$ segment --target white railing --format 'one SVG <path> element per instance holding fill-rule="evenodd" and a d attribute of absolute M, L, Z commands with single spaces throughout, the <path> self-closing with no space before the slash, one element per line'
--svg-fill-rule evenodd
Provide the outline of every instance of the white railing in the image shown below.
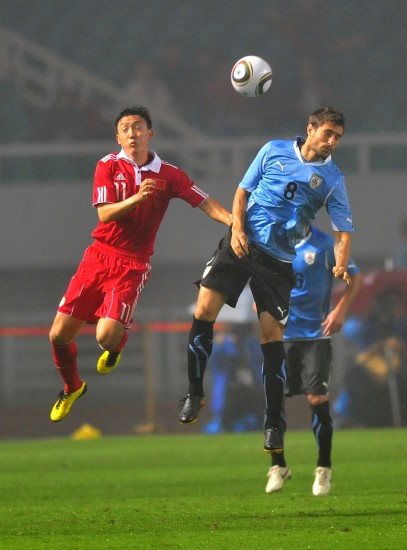
<path fill-rule="evenodd" d="M 88 101 L 92 104 L 98 105 L 102 114 L 109 122 L 127 104 L 133 100 L 133 93 L 125 90 L 69 61 L 62 57 L 12 31 L 0 26 L 0 80 L 15 80 L 22 100 L 41 109 L 49 109 L 57 103 L 59 94 L 69 92 L 78 100 Z M 193 138 L 203 135 L 198 130 L 178 116 L 166 105 L 166 109 L 161 109 L 160 125 L 171 135 L 180 135 Z M 155 104 L 155 97 L 149 97 L 149 105 L 152 111 L 157 113 L 160 109 L 160 105 Z"/>
<path fill-rule="evenodd" d="M 16 82 L 22 100 L 45 110 L 55 105 L 60 93 L 68 91 L 80 100 L 89 100 L 100 108 L 102 115 L 110 122 L 120 109 L 133 98 L 123 89 L 27 39 L 0 26 L 0 80 L 12 80 Z M 179 165 L 193 176 L 202 180 L 228 177 L 229 181 L 240 178 L 260 146 L 270 139 L 284 136 L 251 136 L 243 138 L 207 137 L 184 120 L 167 105 L 165 109 L 155 104 L 153 96 L 148 104 L 153 111 L 160 114 L 155 121 L 156 134 L 155 145 L 160 155 L 167 160 Z M 94 155 L 96 159 L 117 148 L 112 135 L 112 142 L 100 142 L 16 143 L 0 146 L 0 181 L 7 182 L 5 163 L 18 157 L 18 164 L 35 159 L 48 162 L 58 155 L 75 165 L 75 160 L 85 156 Z M 340 165 L 347 171 L 347 164 L 356 175 L 365 176 L 372 172 L 372 161 L 376 148 L 406 148 L 403 158 L 407 158 L 407 133 L 346 134 L 337 156 Z M 161 140 L 160 135 L 175 136 Z M 41 182 L 45 179 L 37 176 Z"/>
<path fill-rule="evenodd" d="M 227 177 L 229 181 L 240 178 L 260 146 L 270 139 L 270 135 L 244 138 L 207 138 L 199 137 L 191 139 L 186 136 L 175 140 L 155 138 L 155 145 L 161 157 L 180 166 L 195 177 L 199 176 L 201 180 L 211 180 Z M 94 156 L 95 161 L 109 152 L 117 149 L 117 144 L 113 141 L 105 141 L 34 143 L 17 143 L 0 146 L 0 181 L 6 181 L 3 168 L 5 163 L 18 158 L 19 164 L 31 159 L 37 159 L 43 161 L 62 157 L 74 164 L 77 159 L 86 156 Z M 367 176 L 374 171 L 395 171 L 391 163 L 378 168 L 372 166 L 376 148 L 383 150 L 387 148 L 391 154 L 396 147 L 405 148 L 404 158 L 407 158 L 407 134 L 387 133 L 389 134 L 362 134 L 346 135 L 337 153 L 339 164 L 346 171 L 362 177 Z M 351 166 L 347 171 L 347 156 L 353 159 Z M 403 169 L 407 171 L 407 161 Z"/>

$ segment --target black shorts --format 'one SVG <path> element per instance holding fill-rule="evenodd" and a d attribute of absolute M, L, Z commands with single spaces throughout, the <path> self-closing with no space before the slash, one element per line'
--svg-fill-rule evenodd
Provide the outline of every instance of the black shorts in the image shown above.
<path fill-rule="evenodd" d="M 286 396 L 298 395 L 302 394 L 311 395 L 328 395 L 328 387 L 332 366 L 332 350 L 331 339 L 289 341 L 285 342 L 286 360 L 286 372 L 287 376 L 286 385 Z"/>
<path fill-rule="evenodd" d="M 241 259 L 237 257 L 230 244 L 231 232 L 229 232 L 220 242 L 212 258 L 207 264 L 202 279 L 197 284 L 217 291 L 227 296 L 226 303 L 232 307 L 236 307 L 237 301 L 245 286 L 249 282 L 258 315 L 263 311 L 267 311 L 277 320 L 285 324 L 288 316 L 290 295 L 294 280 L 292 267 L 291 263 L 284 262 L 271 257 L 252 245 L 249 246 L 249 254 Z"/>

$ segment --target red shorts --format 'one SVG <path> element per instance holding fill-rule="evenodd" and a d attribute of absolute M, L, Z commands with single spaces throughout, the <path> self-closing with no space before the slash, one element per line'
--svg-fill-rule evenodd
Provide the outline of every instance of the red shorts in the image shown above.
<path fill-rule="evenodd" d="M 109 318 L 117 321 L 127 328 L 131 327 L 133 314 L 142 290 L 148 279 L 151 271 L 151 267 L 146 258 L 138 258 L 130 254 L 101 243 L 96 242 L 86 249 L 82 260 L 75 275 L 71 279 L 66 292 L 58 307 L 59 312 L 85 321 L 89 323 L 96 323 L 101 318 Z"/>

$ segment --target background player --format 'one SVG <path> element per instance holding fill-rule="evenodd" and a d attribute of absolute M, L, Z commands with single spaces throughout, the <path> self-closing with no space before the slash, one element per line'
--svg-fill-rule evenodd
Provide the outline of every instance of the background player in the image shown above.
<path fill-rule="evenodd" d="M 295 282 L 291 295 L 289 320 L 284 334 L 286 357 L 286 392 L 287 396 L 306 394 L 312 413 L 312 427 L 318 447 L 318 456 L 312 493 L 317 496 L 325 495 L 330 491 L 331 481 L 331 453 L 333 428 L 328 393 L 328 387 L 332 364 L 332 349 L 330 336 L 342 328 L 348 308 L 357 295 L 362 284 L 362 275 L 351 258 L 347 269 L 353 285 L 346 287 L 336 306 L 330 311 L 331 294 L 333 282 L 332 270 L 335 265 L 334 242 L 332 237 L 313 226 L 308 226 L 305 231 L 305 236 L 296 246 L 296 257 L 293 264 Z M 271 457 L 271 466 L 268 472 L 267 493 L 272 493 L 281 489 L 285 479 L 291 478 L 291 472 L 286 463 L 284 453 L 279 454 L 273 453 Z M 280 426 L 283 435 L 286 430 L 285 416 L 283 411 Z"/>
<path fill-rule="evenodd" d="M 325 205 L 335 231 L 335 265 L 332 273 L 350 283 L 347 268 L 351 245 L 352 219 L 343 175 L 330 157 L 344 132 L 345 119 L 341 112 L 330 107 L 323 107 L 310 115 L 306 129 L 306 139 L 272 141 L 263 146 L 250 166 L 236 192 L 233 205 L 233 223 L 231 231 L 219 244 L 214 256 L 209 262 L 201 280 L 198 298 L 194 313 L 187 351 L 188 376 L 189 384 L 187 396 L 179 402 L 179 420 L 183 425 L 195 422 L 204 403 L 203 379 L 208 358 L 212 351 L 213 325 L 225 302 L 234 308 L 241 293 L 249 279 L 260 322 L 260 339 L 263 356 L 263 382 L 266 402 L 264 451 L 269 452 L 282 452 L 283 440 L 280 428 L 280 417 L 283 405 L 285 376 L 284 371 L 285 358 L 283 336 L 288 317 L 290 293 L 293 282 L 292 262 L 295 256 L 295 239 L 300 236 L 321 207 Z"/>
<path fill-rule="evenodd" d="M 131 326 L 133 313 L 143 288 L 150 275 L 150 258 L 153 253 L 156 235 L 171 199 L 176 198 L 183 199 L 193 207 L 198 207 L 214 220 L 231 225 L 231 215 L 222 205 L 195 185 L 182 170 L 161 160 L 155 152 L 148 148 L 153 134 L 151 116 L 145 107 L 132 107 L 122 111 L 115 120 L 117 142 L 122 148 L 120 153 L 111 153 L 98 162 L 94 177 L 93 204 L 98 210 L 99 222 L 92 234 L 94 242 L 86 251 L 77 271 L 72 279 L 60 304 L 50 332 L 50 338 L 54 362 L 64 382 L 64 388 L 51 411 L 51 421 L 60 421 L 67 416 L 73 403 L 86 392 L 87 385 L 79 376 L 77 365 L 77 348 L 74 340 L 84 323 L 96 323 L 96 339 L 104 351 L 97 364 L 99 374 L 108 374 L 116 368 L 127 340 L 127 329 Z"/>

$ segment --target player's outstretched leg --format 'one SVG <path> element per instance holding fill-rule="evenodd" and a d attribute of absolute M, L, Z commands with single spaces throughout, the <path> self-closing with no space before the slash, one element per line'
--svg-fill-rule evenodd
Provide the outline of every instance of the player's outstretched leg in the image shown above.
<path fill-rule="evenodd" d="M 311 405 L 312 415 L 312 426 L 318 448 L 318 457 L 317 466 L 314 472 L 315 478 L 312 490 L 314 496 L 325 496 L 331 491 L 331 456 L 333 433 L 333 421 L 330 412 L 330 405 L 329 401 L 325 401 L 319 404 Z"/>
<path fill-rule="evenodd" d="M 199 413 L 205 405 L 205 400 L 203 386 L 204 373 L 206 368 L 207 362 L 212 352 L 213 344 L 213 328 L 214 322 L 198 320 L 194 315 L 189 337 L 189 342 L 187 350 L 189 388 L 187 396 L 179 401 L 179 412 L 178 419 L 181 424 L 192 424 L 197 421 Z"/>
<path fill-rule="evenodd" d="M 50 417 L 53 422 L 57 422 L 63 420 L 69 413 L 74 402 L 86 392 L 86 384 L 80 378 L 77 366 L 77 347 L 75 341 L 65 344 L 56 344 L 51 340 L 51 346 L 55 365 L 64 383 L 64 390 L 59 394 L 59 398 L 51 410 Z"/>
<path fill-rule="evenodd" d="M 283 435 L 280 424 L 284 403 L 284 396 L 285 374 L 284 370 L 285 362 L 285 355 L 283 341 L 276 342 L 271 342 L 261 345 L 264 358 L 263 369 L 263 383 L 266 400 L 265 431 L 264 434 L 264 451 L 270 453 L 282 453 L 284 448 L 283 441 Z"/>

